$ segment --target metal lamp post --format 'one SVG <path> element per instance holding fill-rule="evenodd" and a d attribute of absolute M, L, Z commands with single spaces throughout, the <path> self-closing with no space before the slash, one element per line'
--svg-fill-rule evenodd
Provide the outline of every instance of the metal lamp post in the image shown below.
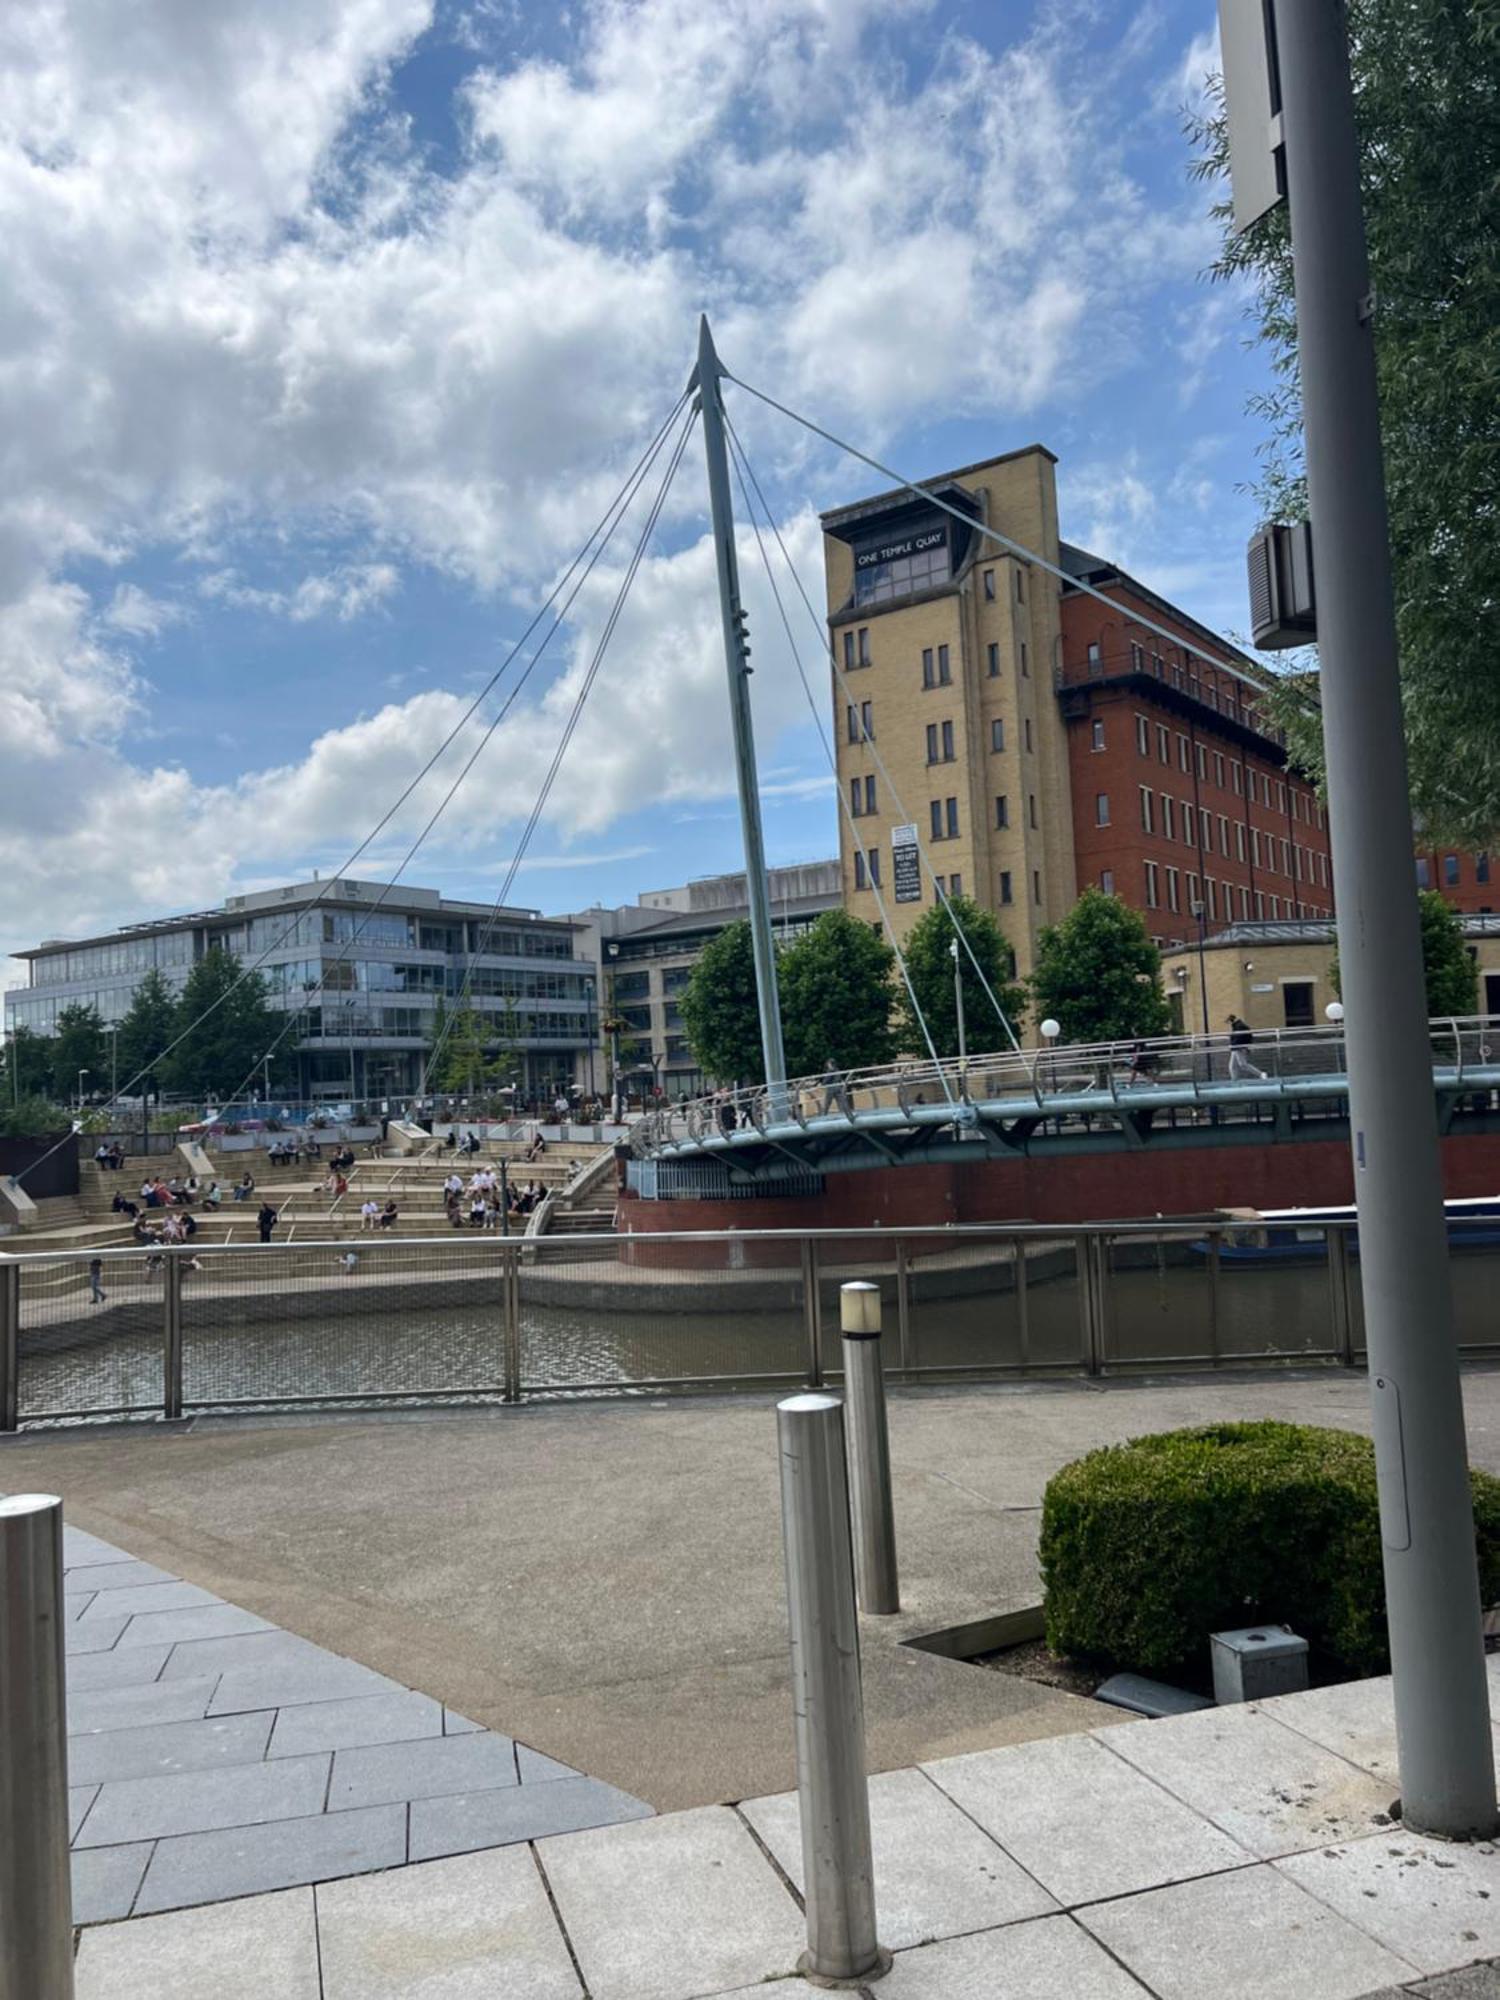
<path fill-rule="evenodd" d="M 84 1101 L 83 1080 L 92 1073 L 84 1066 L 77 1071 L 77 1103 L 78 1109 L 81 1115 Z"/>

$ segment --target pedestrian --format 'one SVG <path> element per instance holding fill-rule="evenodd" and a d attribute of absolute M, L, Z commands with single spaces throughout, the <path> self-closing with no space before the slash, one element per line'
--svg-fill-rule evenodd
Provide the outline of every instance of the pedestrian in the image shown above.
<path fill-rule="evenodd" d="M 1253 1038 L 1252 1030 L 1240 1017 L 1232 1013 L 1227 1017 L 1230 1044 L 1229 1075 L 1231 1080 L 1265 1080 L 1266 1073 L 1255 1065 L 1245 1052 L 1251 1046 Z"/>
<path fill-rule="evenodd" d="M 351 1249 L 344 1253 L 339 1260 L 341 1270 L 345 1276 L 353 1276 L 358 1266 L 358 1254 Z"/>
<path fill-rule="evenodd" d="M 88 1279 L 92 1303 L 103 1304 L 106 1297 L 102 1287 L 102 1259 L 96 1256 L 90 1260 L 88 1267 Z"/>
<path fill-rule="evenodd" d="M 360 1210 L 362 1231 L 368 1231 L 376 1228 L 380 1213 L 379 1203 L 371 1196 L 362 1203 Z"/>
<path fill-rule="evenodd" d="M 399 1213 L 398 1206 L 394 1198 L 388 1198 L 384 1206 L 380 1211 L 378 1219 L 380 1229 L 385 1230 L 391 1229 L 397 1221 Z"/>
<path fill-rule="evenodd" d="M 263 1201 L 257 1216 L 259 1239 L 262 1244 L 268 1244 L 271 1240 L 271 1234 L 279 1219 L 277 1211 L 268 1201 Z"/>

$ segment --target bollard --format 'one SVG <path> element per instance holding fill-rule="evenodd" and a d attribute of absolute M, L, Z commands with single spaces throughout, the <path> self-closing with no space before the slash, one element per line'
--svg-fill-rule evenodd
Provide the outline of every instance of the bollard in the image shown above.
<path fill-rule="evenodd" d="M 881 1340 L 882 1320 L 879 1286 L 856 1280 L 840 1287 L 849 1479 L 855 1573 L 859 1607 L 865 1614 L 888 1615 L 899 1612 L 899 1590 Z"/>
<path fill-rule="evenodd" d="M 61 1500 L 47 1495 L 16 1495 L 0 1499 L 0 1850 L 0 2000 L 71 2000 L 74 1995 L 64 1680 L 64 1621 Z"/>
<path fill-rule="evenodd" d="M 778 1440 L 791 1651 L 791 1669 L 808 1943 L 798 1970 L 820 1984 L 851 1984 L 882 1975 L 892 1960 L 877 1942 L 857 1617 L 855 1606 L 841 1404 L 826 1393 L 805 1393 L 778 1404 Z"/>

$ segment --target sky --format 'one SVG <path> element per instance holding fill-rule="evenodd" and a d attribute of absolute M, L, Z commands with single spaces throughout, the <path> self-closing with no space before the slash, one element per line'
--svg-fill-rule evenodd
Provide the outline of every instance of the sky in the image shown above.
<path fill-rule="evenodd" d="M 1182 123 L 1216 60 L 1213 0 L 590 0 L 556 7 L 506 0 L 13 0 L 0 14 L 0 436 L 0 951 L 217 903 L 225 894 L 330 872 L 387 877 L 564 912 L 740 865 L 728 716 L 700 436 L 690 438 L 534 830 L 525 835 L 667 463 L 657 464 L 524 681 L 528 645 L 490 686 L 685 388 L 704 310 L 729 370 L 915 478 L 1039 440 L 1056 452 L 1063 533 L 1128 566 L 1219 630 L 1241 631 L 1256 429 L 1244 406 L 1263 378 L 1237 292 L 1206 278 L 1217 238 Z M 836 852 L 836 807 L 826 758 L 753 539 L 740 530 L 769 859 L 778 864 Z M 818 513 L 885 482 L 730 384 L 727 406 L 806 590 L 822 602 Z M 819 694 L 818 635 L 782 571 L 797 648 Z"/>

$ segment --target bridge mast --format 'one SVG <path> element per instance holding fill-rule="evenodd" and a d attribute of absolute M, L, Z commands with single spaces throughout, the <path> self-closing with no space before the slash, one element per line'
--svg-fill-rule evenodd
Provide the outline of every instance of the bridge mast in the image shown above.
<path fill-rule="evenodd" d="M 786 1079 L 768 882 L 765 859 L 749 689 L 748 641 L 738 579 L 733 513 L 720 384 L 722 370 L 706 316 L 700 318 L 698 357 L 694 375 L 700 399 L 730 701 L 763 1058 L 772 1116 L 786 1113 Z"/>

